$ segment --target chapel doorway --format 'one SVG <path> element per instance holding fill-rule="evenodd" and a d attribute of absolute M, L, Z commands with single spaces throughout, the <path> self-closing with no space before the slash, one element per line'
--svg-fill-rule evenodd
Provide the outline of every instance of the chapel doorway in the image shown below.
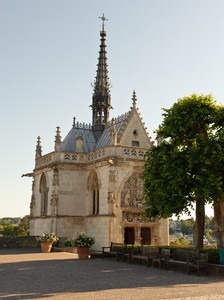
<path fill-rule="evenodd" d="M 125 227 L 124 238 L 125 236 L 125 244 L 132 244 L 132 246 L 135 242 L 135 234 L 134 227 Z"/>
<path fill-rule="evenodd" d="M 142 227 L 141 230 L 141 244 L 144 245 L 150 245 L 151 243 L 151 229 L 147 227 Z"/>

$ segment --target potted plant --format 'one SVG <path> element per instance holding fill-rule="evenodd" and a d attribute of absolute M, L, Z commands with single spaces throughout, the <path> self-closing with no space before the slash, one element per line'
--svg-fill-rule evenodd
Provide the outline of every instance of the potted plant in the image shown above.
<path fill-rule="evenodd" d="M 88 236 L 84 233 L 78 233 L 75 238 L 74 241 L 75 244 L 77 248 L 77 253 L 79 258 L 81 259 L 85 259 L 89 257 L 89 250 L 91 246 L 95 243 L 95 239 L 89 236 Z"/>
<path fill-rule="evenodd" d="M 69 238 L 64 241 L 64 247 L 65 245 L 64 251 L 67 252 L 73 253 L 77 253 L 75 238 L 73 237 L 71 238 Z"/>
<path fill-rule="evenodd" d="M 51 252 L 52 245 L 53 243 L 58 241 L 58 237 L 53 233 L 44 233 L 36 239 L 41 242 L 41 248 L 42 252 L 46 253 L 47 252 Z"/>

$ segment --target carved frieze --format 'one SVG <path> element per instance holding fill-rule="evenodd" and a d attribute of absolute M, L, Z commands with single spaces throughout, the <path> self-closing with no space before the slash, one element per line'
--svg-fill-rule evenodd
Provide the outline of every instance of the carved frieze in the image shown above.
<path fill-rule="evenodd" d="M 122 213 L 122 222 L 127 223 L 148 223 L 150 222 L 149 218 L 148 218 L 142 213 L 137 213 L 136 211 L 136 213 L 124 211 Z"/>

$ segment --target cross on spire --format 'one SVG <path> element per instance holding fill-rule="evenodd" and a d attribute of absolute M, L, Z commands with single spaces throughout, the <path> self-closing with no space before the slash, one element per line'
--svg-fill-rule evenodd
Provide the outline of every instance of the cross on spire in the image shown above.
<path fill-rule="evenodd" d="M 107 17 L 106 19 L 103 13 L 102 17 L 98 17 L 102 20 L 102 29 L 104 32 L 104 27 L 105 21 L 108 21 Z"/>

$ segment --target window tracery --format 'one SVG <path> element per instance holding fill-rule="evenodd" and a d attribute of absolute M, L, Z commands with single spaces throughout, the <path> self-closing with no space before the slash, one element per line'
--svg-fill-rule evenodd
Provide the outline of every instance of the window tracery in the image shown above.
<path fill-rule="evenodd" d="M 92 171 L 89 176 L 88 185 L 91 196 L 92 204 L 91 213 L 95 215 L 98 215 L 99 213 L 99 183 L 97 173 L 94 171 Z"/>
<path fill-rule="evenodd" d="M 40 181 L 40 186 L 41 202 L 41 215 L 43 216 L 47 215 L 48 201 L 48 194 L 49 188 L 47 186 L 47 182 L 45 174 L 42 174 Z"/>

